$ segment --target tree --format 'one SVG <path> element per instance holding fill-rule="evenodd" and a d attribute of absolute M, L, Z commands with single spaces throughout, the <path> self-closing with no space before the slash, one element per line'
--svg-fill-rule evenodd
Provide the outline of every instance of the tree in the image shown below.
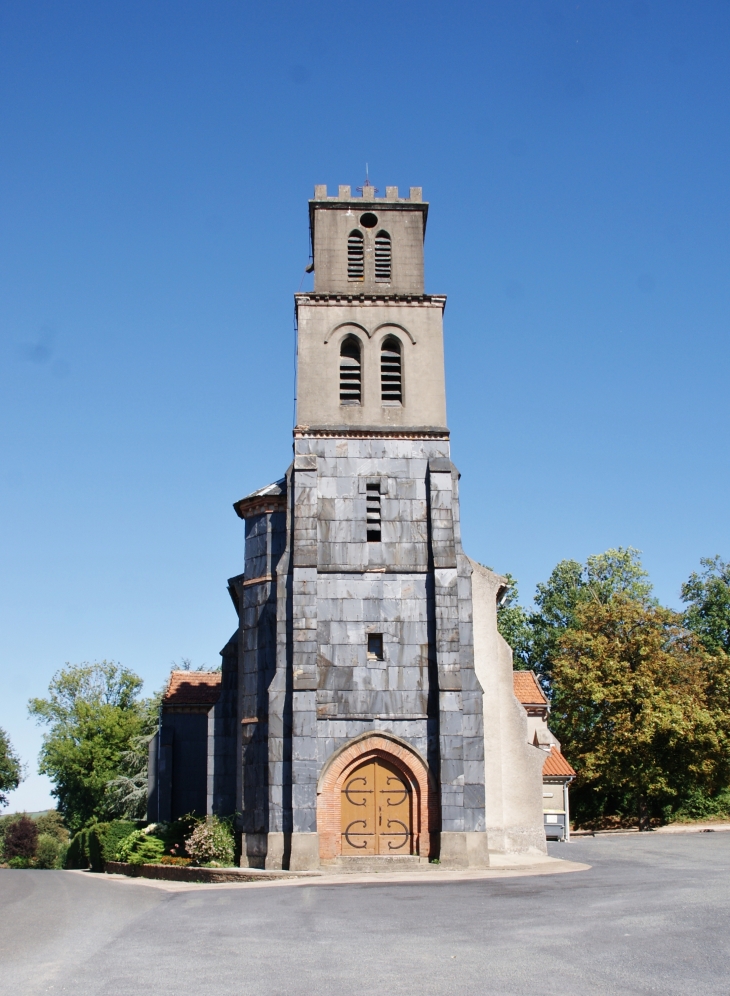
<path fill-rule="evenodd" d="M 518 584 L 516 580 L 511 574 L 507 574 L 508 589 L 497 607 L 497 625 L 500 633 L 513 650 L 513 661 L 515 669 L 528 669 L 532 666 L 531 661 L 532 638 L 533 634 L 528 612 L 518 602 L 519 595 Z"/>
<path fill-rule="evenodd" d="M 721 650 L 730 655 L 730 563 L 723 562 L 718 555 L 713 558 L 702 558 L 700 562 L 704 569 L 699 573 L 693 572 L 687 582 L 682 585 L 681 598 L 687 605 L 684 615 L 685 625 L 698 635 L 709 652 L 714 653 Z"/>
<path fill-rule="evenodd" d="M 546 582 L 538 584 L 533 609 L 528 611 L 516 604 L 517 589 L 515 581 L 506 608 L 498 618 L 499 630 L 513 649 L 518 667 L 533 669 L 541 676 L 546 692 L 550 689 L 553 663 L 562 634 L 568 629 L 575 628 L 577 608 L 589 601 L 605 603 L 618 593 L 644 604 L 651 604 L 651 586 L 636 549 L 619 547 L 588 558 L 585 566 L 574 560 L 565 560 L 558 563 Z"/>
<path fill-rule="evenodd" d="M 144 818 L 147 806 L 149 742 L 157 731 L 159 722 L 159 708 L 164 690 L 160 690 L 157 694 L 141 703 L 142 711 L 141 733 L 131 737 L 127 749 L 121 754 L 119 774 L 107 783 L 107 815 L 117 819 L 139 820 Z"/>
<path fill-rule="evenodd" d="M 54 784 L 52 792 L 69 828 L 75 832 L 93 818 L 103 818 L 109 815 L 108 783 L 123 772 L 123 757 L 133 740 L 145 732 L 145 710 L 138 698 L 143 682 L 133 671 L 112 661 L 92 664 L 68 665 L 54 676 L 49 685 L 49 698 L 29 700 L 29 713 L 49 728 L 43 738 L 39 768 L 40 772 L 49 776 Z"/>
<path fill-rule="evenodd" d="M 23 768 L 19 757 L 13 749 L 8 736 L 4 730 L 0 728 L 0 806 L 7 806 L 8 800 L 6 793 L 17 788 L 23 777 Z"/>
<path fill-rule="evenodd" d="M 578 775 L 573 793 L 575 814 L 584 819 L 610 812 L 636 812 L 641 830 L 647 827 L 649 816 L 681 801 L 698 788 L 711 794 L 727 783 L 730 772 L 730 740 L 726 716 L 730 678 L 730 657 L 710 655 L 695 634 L 685 629 L 681 616 L 650 601 L 646 584 L 638 580 L 639 588 L 630 583 L 605 598 L 606 590 L 596 589 L 589 598 L 580 598 L 572 611 L 571 623 L 558 634 L 551 664 L 553 683 L 552 725 Z"/>

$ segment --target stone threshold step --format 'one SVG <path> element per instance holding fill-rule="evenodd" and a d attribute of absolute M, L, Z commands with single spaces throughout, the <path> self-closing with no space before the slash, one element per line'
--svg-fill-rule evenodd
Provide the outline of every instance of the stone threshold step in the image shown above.
<path fill-rule="evenodd" d="M 431 869 L 438 869 L 440 865 L 429 863 L 428 859 L 417 856 L 390 856 L 386 855 L 374 856 L 343 856 L 322 862 L 322 870 L 328 872 L 351 873 L 388 873 L 398 871 L 427 871 Z"/>

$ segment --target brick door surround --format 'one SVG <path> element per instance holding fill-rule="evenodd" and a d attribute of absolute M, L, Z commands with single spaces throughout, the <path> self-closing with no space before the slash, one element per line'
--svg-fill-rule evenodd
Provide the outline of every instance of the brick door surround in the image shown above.
<path fill-rule="evenodd" d="M 364 733 L 346 744 L 333 754 L 321 772 L 317 789 L 317 823 L 321 861 L 332 860 L 341 855 L 341 793 L 343 784 L 353 768 L 372 758 L 379 758 L 393 765 L 404 777 L 411 788 L 414 801 L 413 823 L 414 853 L 424 857 L 436 856 L 431 854 L 432 846 L 436 843 L 438 827 L 438 793 L 432 776 L 424 759 L 409 743 L 387 732 Z"/>

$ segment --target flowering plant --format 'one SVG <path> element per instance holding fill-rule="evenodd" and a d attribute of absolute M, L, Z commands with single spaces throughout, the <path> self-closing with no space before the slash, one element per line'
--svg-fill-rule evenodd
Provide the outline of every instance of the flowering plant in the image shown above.
<path fill-rule="evenodd" d="M 187 852 L 197 865 L 215 863 L 216 865 L 229 866 L 233 865 L 234 855 L 234 843 L 232 834 L 228 825 L 215 816 L 208 816 L 205 821 L 198 824 L 189 838 L 185 840 L 185 847 Z"/>

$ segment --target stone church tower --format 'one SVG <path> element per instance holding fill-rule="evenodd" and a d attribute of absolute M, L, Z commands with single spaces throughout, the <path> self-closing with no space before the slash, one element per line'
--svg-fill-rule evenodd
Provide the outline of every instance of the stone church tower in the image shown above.
<path fill-rule="evenodd" d="M 423 250 L 428 208 L 418 187 L 405 199 L 391 186 L 380 199 L 367 184 L 358 197 L 345 185 L 332 197 L 319 185 L 309 206 L 315 290 L 295 296 L 298 331 L 298 380 L 293 462 L 283 479 L 244 498 L 233 506 L 246 525 L 245 570 L 229 582 L 240 626 L 223 652 L 223 685 L 216 718 L 209 719 L 208 811 L 238 811 L 243 840 L 242 864 L 257 867 L 303 869 L 371 860 L 407 864 L 437 858 L 447 867 L 486 867 L 490 852 L 545 849 L 542 815 L 542 751 L 528 743 L 526 714 L 513 695 L 511 653 L 496 628 L 496 604 L 505 580 L 470 560 L 461 549 L 458 472 L 450 461 L 443 355 L 444 296 L 425 294 Z"/>

